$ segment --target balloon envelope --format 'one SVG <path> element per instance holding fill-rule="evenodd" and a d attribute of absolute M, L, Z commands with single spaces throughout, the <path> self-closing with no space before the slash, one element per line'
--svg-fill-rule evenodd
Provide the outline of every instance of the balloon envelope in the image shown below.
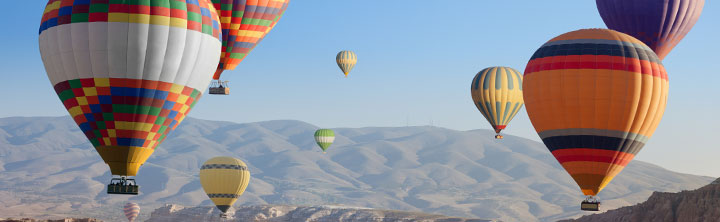
<path fill-rule="evenodd" d="M 705 0 L 596 0 L 596 5 L 601 16 L 608 28 L 628 34 L 642 41 L 657 53 L 661 60 L 681 41 L 692 28 L 699 18 L 704 6 Z"/>
<path fill-rule="evenodd" d="M 124 214 L 128 220 L 130 222 L 134 222 L 138 215 L 139 215 L 140 209 L 139 205 L 136 203 L 126 203 L 124 206 L 123 210 Z"/>
<path fill-rule="evenodd" d="M 475 105 L 478 109 L 491 125 L 498 134 L 503 130 L 519 111 L 523 107 L 522 84 L 522 74 L 516 70 L 508 67 L 490 67 L 480 71 L 473 80 L 471 86 L 471 95 Z"/>
<path fill-rule="evenodd" d="M 244 192 L 248 185 L 250 178 L 250 174 L 246 164 L 242 161 L 238 159 L 230 157 L 215 157 L 205 162 L 202 166 L 199 173 L 201 185 L 208 196 L 216 206 L 220 210 L 224 213 L 229 209 Z"/>
<path fill-rule="evenodd" d="M 217 15 L 209 0 L 185 1 L 167 0 L 145 1 L 93 1 L 50 0 L 45 8 L 39 32 L 39 47 L 48 77 L 61 101 L 79 127 L 109 166 L 113 175 L 135 176 L 140 167 L 171 131 L 175 129 L 198 100 L 210 81 L 220 55 L 220 28 Z"/>
<path fill-rule="evenodd" d="M 283 15 L 288 6 L 290 0 L 212 0 L 215 7 L 218 10 L 222 27 L 222 51 L 221 58 L 215 73 L 214 79 L 218 79 L 224 70 L 233 70 L 274 27 Z"/>
<path fill-rule="evenodd" d="M 314 135 L 316 142 L 324 152 L 331 146 L 335 139 L 335 135 L 333 130 L 328 129 L 320 129 L 316 131 Z"/>
<path fill-rule="evenodd" d="M 337 54 L 336 59 L 337 64 L 346 77 L 348 76 L 349 72 L 353 69 L 357 62 L 357 57 L 355 53 L 351 51 L 342 51 Z"/>
<path fill-rule="evenodd" d="M 652 135 L 661 120 L 666 104 L 668 93 L 668 76 L 657 55 L 646 45 L 633 37 L 616 31 L 604 29 L 586 29 L 566 33 L 550 40 L 537 50 L 527 65 L 524 76 L 523 92 L 526 109 L 532 123 L 544 143 L 554 156 L 578 184 L 584 194 L 595 196 L 631 161 Z"/>

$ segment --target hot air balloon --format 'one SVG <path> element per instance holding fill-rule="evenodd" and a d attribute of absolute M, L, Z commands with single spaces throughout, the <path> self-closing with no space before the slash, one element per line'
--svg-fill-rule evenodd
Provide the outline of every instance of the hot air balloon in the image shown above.
<path fill-rule="evenodd" d="M 218 10 L 222 27 L 222 52 L 220 61 L 217 67 L 209 93 L 219 95 L 229 95 L 229 88 L 226 81 L 221 81 L 220 77 L 224 70 L 234 70 L 236 67 L 265 36 L 273 29 L 284 13 L 288 6 L 290 0 L 212 0 L 215 7 Z"/>
<path fill-rule="evenodd" d="M 495 139 L 503 139 L 499 132 L 506 128 L 507 124 L 510 122 L 523 106 L 522 89 L 522 75 L 517 70 L 507 67 L 490 67 L 480 71 L 473 80 L 471 86 L 471 95 L 475 105 L 482 114 L 488 121 L 496 132 Z"/>
<path fill-rule="evenodd" d="M 659 58 L 650 48 L 636 38 L 613 30 L 603 29 L 584 29 L 563 34 L 550 40 L 537 50 L 528 63 L 524 74 L 523 93 L 527 112 L 535 129 L 544 143 L 558 161 L 576 182 L 587 198 L 581 205 L 581 209 L 598 211 L 600 203 L 595 196 L 631 161 L 653 134 L 663 115 L 668 95 L 668 76 Z"/>
<path fill-rule="evenodd" d="M 316 131 L 314 135 L 316 142 L 320 147 L 323 151 L 323 153 L 326 153 L 326 150 L 331 146 L 335 139 L 335 135 L 333 130 L 328 129 L 320 129 Z"/>
<path fill-rule="evenodd" d="M 640 40 L 652 48 L 661 60 L 679 43 L 692 28 L 699 18 L 706 0 L 596 0 L 596 5 L 601 16 L 608 28 L 628 34 Z"/>
<path fill-rule="evenodd" d="M 208 196 L 214 203 L 219 210 L 223 212 L 221 217 L 227 217 L 226 213 L 229 209 L 243 193 L 249 184 L 250 174 L 247 165 L 242 161 L 238 159 L 230 157 L 215 157 L 205 162 L 202 166 L 199 173 L 201 185 Z"/>
<path fill-rule="evenodd" d="M 129 222 L 134 222 L 137 217 L 138 217 L 140 210 L 140 208 L 138 204 L 136 203 L 128 203 L 124 205 L 124 207 L 123 211 L 125 215 Z"/>
<path fill-rule="evenodd" d="M 49 0 L 45 9 L 39 31 L 39 47 L 48 77 L 61 101 L 71 116 L 110 168 L 111 174 L 122 177 L 112 179 L 107 193 L 137 195 L 139 186 L 127 176 L 135 176 L 141 166 L 170 132 L 177 127 L 201 96 L 203 90 L 208 86 L 220 56 L 220 26 L 217 14 L 209 0 L 181 1 L 171 0 L 141 1 L 101 1 Z"/>
<path fill-rule="evenodd" d="M 357 57 L 355 53 L 351 51 L 347 51 L 346 50 L 339 52 L 336 57 L 336 60 L 337 64 L 341 70 L 344 74 L 346 78 L 351 70 L 353 69 L 357 62 Z"/>

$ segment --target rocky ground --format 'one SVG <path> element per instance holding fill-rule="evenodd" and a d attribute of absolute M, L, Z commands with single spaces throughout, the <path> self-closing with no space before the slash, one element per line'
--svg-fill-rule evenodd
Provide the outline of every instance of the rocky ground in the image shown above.
<path fill-rule="evenodd" d="M 341 206 L 301 206 L 279 205 L 265 205 L 241 207 L 229 211 L 230 219 L 226 220 L 219 218 L 220 212 L 214 207 L 186 207 L 170 204 L 155 210 L 147 222 L 203 222 L 226 221 L 297 222 L 313 221 L 314 222 L 401 222 L 405 221 L 422 222 L 485 222 L 489 220 L 460 218 L 414 212 L 379 210 L 375 209 Z"/>
<path fill-rule="evenodd" d="M 30 218 L 12 218 L 4 219 L 0 218 L 0 222 L 101 222 L 103 221 L 91 218 L 85 218 L 81 219 L 71 218 L 58 219 L 44 220 L 38 220 Z"/>
<path fill-rule="evenodd" d="M 720 221 L 720 178 L 708 185 L 692 191 L 684 191 L 676 193 L 658 192 L 654 192 L 647 201 L 633 206 L 624 207 L 599 214 L 584 216 L 576 220 L 569 220 L 567 221 L 588 222 L 621 221 L 643 222 L 664 221 L 676 221 L 680 222 L 687 221 Z"/>

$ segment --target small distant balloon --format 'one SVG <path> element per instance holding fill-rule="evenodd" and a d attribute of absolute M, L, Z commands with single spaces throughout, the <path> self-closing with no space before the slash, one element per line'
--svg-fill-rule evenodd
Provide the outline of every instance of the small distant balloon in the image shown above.
<path fill-rule="evenodd" d="M 324 154 L 330 146 L 331 146 L 335 139 L 335 135 L 333 130 L 328 129 L 320 129 L 315 132 L 314 136 L 317 143 L 323 151 Z"/>
<path fill-rule="evenodd" d="M 140 210 L 140 208 L 138 204 L 136 203 L 128 203 L 124 205 L 123 211 L 125 215 L 129 222 L 134 222 L 137 217 L 138 217 Z"/>
<path fill-rule="evenodd" d="M 351 51 L 347 51 L 346 50 L 339 52 L 336 57 L 336 60 L 337 64 L 346 77 L 347 77 L 351 70 L 353 69 L 357 62 L 357 57 L 355 53 Z"/>

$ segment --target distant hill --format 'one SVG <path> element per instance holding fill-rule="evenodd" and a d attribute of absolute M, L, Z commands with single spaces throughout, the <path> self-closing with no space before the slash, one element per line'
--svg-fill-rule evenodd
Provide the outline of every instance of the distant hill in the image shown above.
<path fill-rule="evenodd" d="M 179 205 L 167 205 L 153 211 L 150 218 L 146 222 L 235 222 L 257 221 L 272 222 L 301 222 L 310 221 L 355 222 L 388 222 L 409 221 L 436 222 L 492 222 L 489 220 L 461 218 L 415 212 L 381 210 L 366 208 L 360 208 L 344 206 L 331 206 L 327 205 L 309 206 L 267 205 L 244 206 L 228 212 L 230 216 L 227 220 L 219 217 L 220 211 L 215 208 L 210 206 L 200 207 L 191 207 L 187 208 Z"/>
<path fill-rule="evenodd" d="M 252 176 L 251 185 L 235 206 L 275 204 L 280 205 L 313 205 L 340 204 L 380 209 L 412 211 L 469 218 L 499 219 L 505 221 L 552 221 L 586 214 L 578 210 L 582 197 L 577 186 L 541 143 L 509 135 L 502 140 L 495 140 L 490 130 L 459 131 L 429 126 L 348 128 L 334 129 L 338 138 L 327 154 L 322 154 L 314 142 L 313 133 L 318 127 L 304 122 L 284 120 L 242 124 L 201 120 L 189 118 L 160 146 L 142 168 L 137 178 L 142 194 L 137 196 L 110 196 L 105 193 L 105 186 L 111 177 L 108 169 L 70 117 L 0 118 L 0 215 L 7 217 L 31 216 L 43 217 L 79 215 L 113 221 L 123 220 L 122 205 L 127 201 L 139 202 L 142 209 L 140 220 L 146 220 L 153 209 L 172 203 L 188 206 L 209 206 L 213 205 L 202 190 L 197 175 L 201 164 L 211 157 L 223 155 L 238 157 L 248 163 Z M 601 194 L 604 210 L 638 203 L 647 199 L 653 191 L 673 192 L 698 188 L 709 183 L 713 178 L 676 173 L 648 163 L 633 161 Z"/>
<path fill-rule="evenodd" d="M 720 221 L 720 178 L 712 183 L 696 190 L 688 191 L 683 191 L 678 193 L 654 192 L 647 201 L 633 206 L 624 207 L 599 214 L 584 216 L 576 220 L 569 220 L 567 221 L 588 222 L 621 221 L 643 222 L 666 221 Z"/>

